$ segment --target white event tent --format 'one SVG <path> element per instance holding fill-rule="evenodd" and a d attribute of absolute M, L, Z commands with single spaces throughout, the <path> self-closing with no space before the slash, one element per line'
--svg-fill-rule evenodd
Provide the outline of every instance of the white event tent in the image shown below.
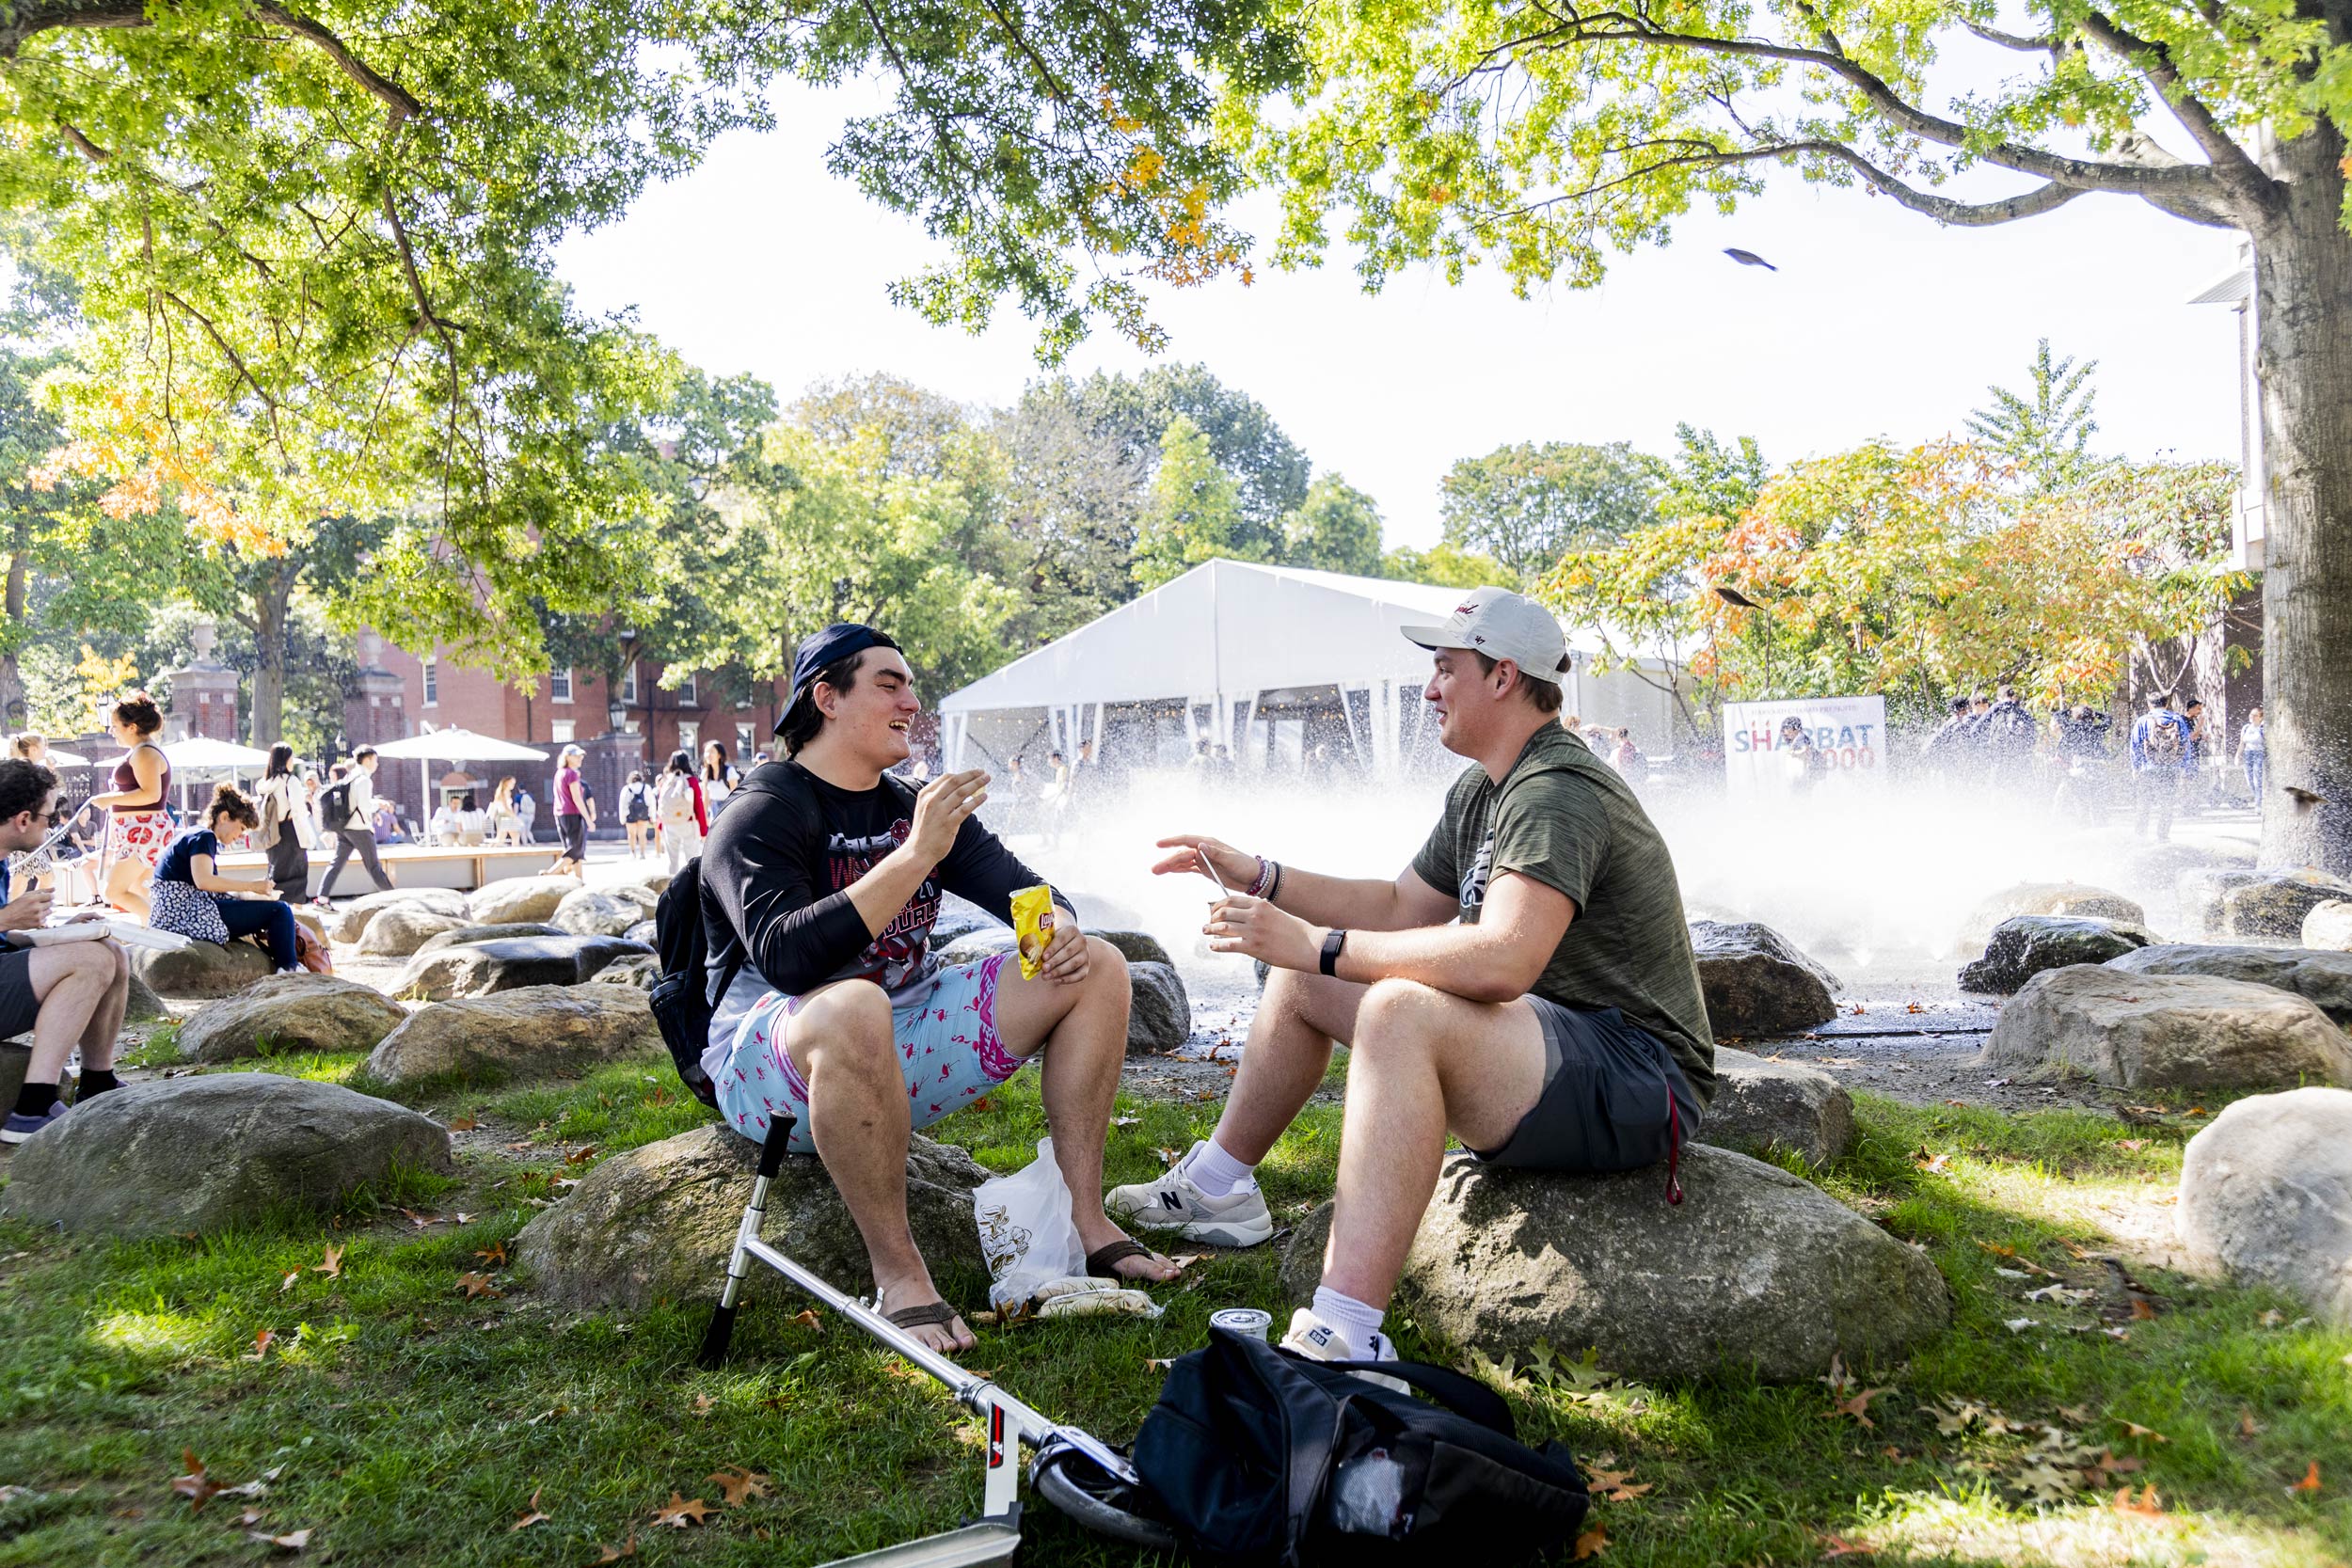
<path fill-rule="evenodd" d="M 1224 560 L 1211 561 L 946 697 L 939 703 L 946 764 L 956 768 L 975 742 L 993 756 L 1020 751 L 1033 737 L 1073 755 L 1081 739 L 1103 739 L 1106 709 L 1182 707 L 1187 738 L 1227 737 L 1246 762 L 1251 751 L 1239 745 L 1253 716 L 1310 689 L 1336 690 L 1350 739 L 1375 772 L 1391 772 L 1425 737 L 1419 693 L 1429 673 L 1430 654 L 1403 638 L 1401 626 L 1442 623 L 1463 597 L 1464 590 Z M 1669 752 L 1675 728 L 1671 698 L 1638 673 L 1590 671 L 1601 640 L 1571 629 L 1566 710 L 1595 721 L 1635 724 L 1646 752 Z M 1661 680 L 1670 661 L 1651 656 L 1638 662 Z"/>
<path fill-rule="evenodd" d="M 436 731 L 429 728 L 418 735 L 384 742 L 376 748 L 379 757 L 389 760 L 418 760 L 421 768 L 421 798 L 428 816 L 434 809 L 435 793 L 429 777 L 432 761 L 469 762 L 545 761 L 546 753 L 538 749 L 473 732 L 459 726 Z"/>

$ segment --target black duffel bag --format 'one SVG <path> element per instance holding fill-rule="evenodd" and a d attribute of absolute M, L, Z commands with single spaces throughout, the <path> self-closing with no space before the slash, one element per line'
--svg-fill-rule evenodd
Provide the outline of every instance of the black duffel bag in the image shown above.
<path fill-rule="evenodd" d="M 1177 1359 L 1134 1445 L 1135 1466 L 1193 1549 L 1209 1557 L 1253 1564 L 1431 1562 L 1450 1548 L 1475 1546 L 1481 1563 L 1520 1557 L 1573 1542 L 1589 1506 L 1589 1496 L 1568 1452 L 1555 1442 L 1536 1450 L 1518 1442 L 1508 1407 L 1486 1386 L 1445 1369 L 1411 1362 L 1320 1363 L 1221 1329 L 1212 1329 L 1209 1346 Z M 1406 1381 L 1438 1402 L 1381 1387 L 1350 1374 L 1353 1367 Z"/>

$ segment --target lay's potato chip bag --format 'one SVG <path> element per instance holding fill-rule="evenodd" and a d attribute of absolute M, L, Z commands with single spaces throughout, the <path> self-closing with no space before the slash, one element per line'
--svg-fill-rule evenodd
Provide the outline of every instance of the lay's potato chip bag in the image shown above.
<path fill-rule="evenodd" d="M 1041 971 L 1046 948 L 1051 940 L 1055 922 L 1051 889 L 1043 884 L 1015 891 L 1011 897 L 1011 910 L 1021 973 L 1025 979 L 1035 979 Z"/>

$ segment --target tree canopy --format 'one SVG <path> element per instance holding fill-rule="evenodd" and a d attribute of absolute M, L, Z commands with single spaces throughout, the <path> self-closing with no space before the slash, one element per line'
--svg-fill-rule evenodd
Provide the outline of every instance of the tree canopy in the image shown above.
<path fill-rule="evenodd" d="M 1444 542 L 1494 558 L 1521 584 L 1535 581 L 1567 548 L 1598 546 L 1653 520 L 1656 465 L 1622 442 L 1597 446 L 1565 442 L 1507 444 L 1483 456 L 1457 460 L 1439 484 Z"/>

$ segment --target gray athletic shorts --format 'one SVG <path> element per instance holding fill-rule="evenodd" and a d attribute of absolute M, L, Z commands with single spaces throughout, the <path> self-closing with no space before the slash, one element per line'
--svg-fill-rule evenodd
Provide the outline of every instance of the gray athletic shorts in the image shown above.
<path fill-rule="evenodd" d="M 1545 1081 L 1538 1099 L 1502 1147 L 1490 1152 L 1471 1151 L 1483 1164 L 1578 1174 L 1634 1170 L 1665 1161 L 1696 1133 L 1702 1117 L 1694 1097 L 1662 1040 L 1625 1020 L 1617 1008 L 1574 1009 L 1531 994 L 1523 1000 L 1534 1009 L 1541 1026 L 1546 1058 Z"/>
<path fill-rule="evenodd" d="M 11 946 L 0 953 L 0 1039 L 9 1038 L 32 1029 L 40 1007 L 28 975 L 32 950 Z"/>

